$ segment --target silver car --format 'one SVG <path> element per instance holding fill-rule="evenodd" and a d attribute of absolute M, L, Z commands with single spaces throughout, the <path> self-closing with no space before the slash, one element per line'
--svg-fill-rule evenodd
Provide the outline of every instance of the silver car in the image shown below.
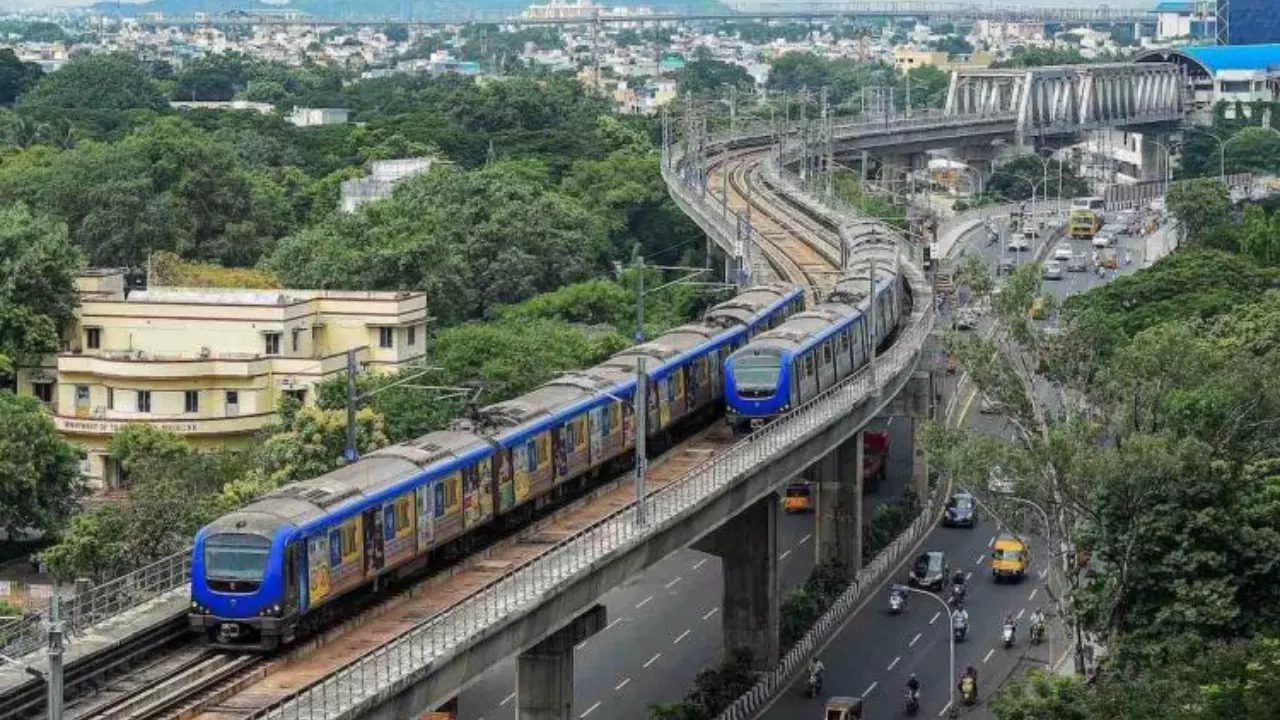
<path fill-rule="evenodd" d="M 1049 262 L 1044 265 L 1043 274 L 1043 278 L 1047 280 L 1061 280 L 1063 276 L 1063 269 L 1061 264 L 1057 262 Z"/>

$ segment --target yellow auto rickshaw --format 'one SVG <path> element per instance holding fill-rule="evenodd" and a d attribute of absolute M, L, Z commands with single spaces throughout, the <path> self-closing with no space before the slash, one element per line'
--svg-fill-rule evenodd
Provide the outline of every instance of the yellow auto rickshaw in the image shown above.
<path fill-rule="evenodd" d="M 1113 255 L 1106 255 L 1100 258 L 1099 263 L 1103 268 L 1115 270 L 1118 266 L 1118 259 Z"/>
<path fill-rule="evenodd" d="M 832 697 L 827 700 L 825 706 L 823 720 L 863 720 L 863 702 L 861 698 L 847 697 Z"/>

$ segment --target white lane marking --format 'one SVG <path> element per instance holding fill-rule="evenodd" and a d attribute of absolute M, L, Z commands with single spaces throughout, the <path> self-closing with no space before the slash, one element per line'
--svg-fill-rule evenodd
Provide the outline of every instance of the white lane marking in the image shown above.
<path fill-rule="evenodd" d="M 919 640 L 923 634 L 917 633 L 909 643 L 909 648 L 915 645 Z"/>
<path fill-rule="evenodd" d="M 574 651 L 581 650 L 586 645 L 587 641 L 585 641 L 585 640 L 574 646 Z"/>
<path fill-rule="evenodd" d="M 965 576 L 966 582 L 968 582 L 972 577 L 972 572 L 967 572 Z"/>
<path fill-rule="evenodd" d="M 507 696 L 500 702 L 500 706 L 504 706 L 517 696 L 514 692 Z"/>
<path fill-rule="evenodd" d="M 635 608 L 638 609 L 642 607 L 653 599 L 653 595 L 650 595 L 635 605 Z"/>
<path fill-rule="evenodd" d="M 1040 571 L 1039 575 L 1040 579 L 1044 579 L 1047 575 L 1048 570 L 1046 569 L 1041 571 Z"/>
<path fill-rule="evenodd" d="M 601 705 L 601 701 L 597 701 L 578 717 L 582 718 L 588 717 L 587 716 Z"/>
<path fill-rule="evenodd" d="M 942 611 L 937 611 L 930 620 L 929 623 L 931 625 L 935 623 L 940 616 L 941 612 Z"/>
<path fill-rule="evenodd" d="M 620 691 L 624 687 L 631 682 L 631 678 L 627 676 L 622 682 L 615 686 L 615 691 Z"/>
<path fill-rule="evenodd" d="M 1024 616 L 1025 612 L 1025 608 L 1021 608 L 1017 614 L 1015 619 L 1019 619 L 1019 620 Z"/>
<path fill-rule="evenodd" d="M 976 565 L 981 565 L 985 558 L 985 553 L 977 557 L 975 564 Z"/>
<path fill-rule="evenodd" d="M 996 539 L 996 536 L 992 536 L 989 541 L 988 544 L 988 548 L 992 547 L 993 546 Z"/>
<path fill-rule="evenodd" d="M 805 535 L 799 542 L 798 545 L 803 545 L 812 539 L 812 533 Z"/>
<path fill-rule="evenodd" d="M 984 657 L 982 662 L 986 664 L 994 653 L 994 648 L 991 648 Z"/>
<path fill-rule="evenodd" d="M 900 656 L 894 659 L 888 666 L 887 670 L 891 671 L 898 664 L 900 660 Z"/>
<path fill-rule="evenodd" d="M 1038 593 L 1038 588 L 1032 590 L 1029 596 L 1029 601 L 1034 601 L 1035 598 Z"/>
<path fill-rule="evenodd" d="M 887 427 L 891 425 L 893 421 L 895 416 L 890 416 L 887 420 L 885 424 L 886 426 Z"/>
<path fill-rule="evenodd" d="M 951 701 L 948 702 L 942 709 L 938 714 L 939 717 L 943 717 L 951 707 Z"/>
<path fill-rule="evenodd" d="M 686 630 L 674 639 L 673 644 L 677 644 L 690 634 L 691 630 Z"/>
<path fill-rule="evenodd" d="M 707 562 L 707 558 L 703 558 L 703 559 L 694 564 L 691 568 L 691 570 L 696 570 L 700 567 Z"/>
<path fill-rule="evenodd" d="M 622 621 L 623 618 L 617 618 L 606 625 L 604 629 L 606 631 L 610 629 L 617 624 Z"/>
<path fill-rule="evenodd" d="M 789 555 L 790 555 L 792 551 L 788 550 L 784 552 L 779 556 L 779 560 L 783 560 L 784 559 Z"/>
<path fill-rule="evenodd" d="M 643 667 L 647 668 L 659 659 L 662 654 L 661 652 L 657 653 L 644 663 Z"/>
<path fill-rule="evenodd" d="M 682 580 L 682 576 L 678 576 L 664 586 L 669 589 Z"/>
<path fill-rule="evenodd" d="M 702 620 L 707 620 L 719 611 L 718 606 L 713 608 L 702 616 Z"/>
<path fill-rule="evenodd" d="M 878 682 L 873 681 L 869 687 L 862 693 L 861 697 L 865 698 L 868 695 L 878 686 Z"/>

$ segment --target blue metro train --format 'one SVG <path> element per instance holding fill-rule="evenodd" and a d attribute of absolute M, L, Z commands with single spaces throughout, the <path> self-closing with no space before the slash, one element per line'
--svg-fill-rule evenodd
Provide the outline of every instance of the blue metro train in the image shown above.
<path fill-rule="evenodd" d="M 874 323 L 869 322 L 873 306 L 871 294 L 871 265 L 843 274 L 826 300 L 805 311 L 792 315 L 780 326 L 754 336 L 749 343 L 729 356 L 724 373 L 726 418 L 737 435 L 746 434 L 762 426 L 771 419 L 805 403 L 855 373 L 867 363 L 872 347 L 879 348 L 896 331 L 902 312 L 909 312 L 910 302 L 906 284 L 889 268 L 876 269 L 874 301 Z"/>
<path fill-rule="evenodd" d="M 199 530 L 194 543 L 189 627 L 220 648 L 269 650 L 342 611 L 337 600 L 429 564 L 433 558 L 464 552 L 484 533 L 528 521 L 535 510 L 605 472 L 620 472 L 631 465 L 635 437 L 631 404 L 619 400 L 634 395 L 637 358 L 646 357 L 648 435 L 662 440 L 681 421 L 713 410 L 722 398 L 721 371 L 726 358 L 756 335 L 777 327 L 804 307 L 804 290 L 786 285 L 757 286 L 710 310 L 702 321 L 681 326 L 649 342 L 630 348 L 592 369 L 565 375 L 523 396 L 481 409 L 478 420 L 382 449 L 323 476 L 285 486 Z"/>

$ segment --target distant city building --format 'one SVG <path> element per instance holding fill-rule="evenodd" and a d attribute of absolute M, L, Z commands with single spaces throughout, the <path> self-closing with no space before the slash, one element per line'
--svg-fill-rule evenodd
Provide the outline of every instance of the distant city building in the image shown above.
<path fill-rule="evenodd" d="M 429 171 L 434 159 L 427 157 L 376 161 L 372 163 L 371 174 L 363 178 L 348 180 L 340 183 L 340 206 L 343 212 L 352 213 L 361 205 L 376 200 L 389 198 L 396 183 L 407 177 Z"/>
<path fill-rule="evenodd" d="M 1280 3 L 1275 0 L 1219 0 L 1225 7 L 1227 39 L 1230 45 L 1252 45 L 1280 43 Z"/>
<path fill-rule="evenodd" d="M 932 66 L 945 71 L 971 69 L 980 69 L 990 67 L 993 58 L 986 52 L 978 51 L 968 55 L 951 57 L 946 52 L 916 49 L 905 46 L 897 46 L 893 52 L 893 64 L 896 71 L 903 72 L 919 67 Z"/>
<path fill-rule="evenodd" d="M 263 114 L 267 114 L 275 110 L 275 105 L 267 103 L 238 100 L 230 101 L 170 101 L 170 106 L 176 108 L 218 110 L 238 110 L 253 111 Z"/>
<path fill-rule="evenodd" d="M 118 463 L 106 453 L 110 438 L 128 424 L 143 424 L 179 433 L 199 449 L 238 448 L 250 445 L 264 426 L 275 420 L 280 401 L 287 395 L 313 405 L 316 383 L 345 371 L 347 350 L 355 350 L 360 369 L 389 372 L 423 358 L 427 315 L 425 295 L 411 292 L 352 292 L 313 290 L 253 290 L 222 288 L 153 288 L 126 294 L 123 271 L 99 270 L 86 273 L 79 278 L 81 305 L 65 351 L 38 366 L 19 371 L 18 392 L 41 399 L 53 413 L 57 427 L 70 441 L 87 449 L 84 474 L 101 487 L 118 488 L 123 480 Z"/>
<path fill-rule="evenodd" d="M 304 108 L 294 107 L 292 113 L 288 116 L 287 120 L 296 126 L 305 127 L 347 124 L 351 110 L 343 108 Z"/>
<path fill-rule="evenodd" d="M 1212 40 L 1216 34 L 1216 3 L 1212 0 L 1173 0 L 1160 3 L 1151 11 L 1156 16 L 1156 28 L 1155 39 L 1162 41 L 1186 38 L 1194 40 Z"/>
<path fill-rule="evenodd" d="M 587 0 L 578 0 L 574 2 L 565 2 L 561 0 L 551 0 L 550 4 L 542 5 L 535 4 L 528 6 L 520 15 L 527 19 L 550 20 L 583 20 L 592 18 L 597 14 L 611 16 L 626 16 L 633 15 L 638 16 L 653 15 L 652 9 L 647 7 L 612 7 L 608 8 L 597 5 Z"/>

